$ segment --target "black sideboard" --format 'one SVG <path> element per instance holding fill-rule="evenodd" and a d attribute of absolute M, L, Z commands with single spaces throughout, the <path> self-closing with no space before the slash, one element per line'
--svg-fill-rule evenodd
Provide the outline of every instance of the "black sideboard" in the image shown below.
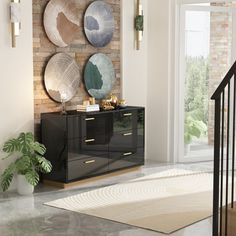
<path fill-rule="evenodd" d="M 127 107 L 127 108 L 110 111 L 91 112 L 87 113 L 72 111 L 68 112 L 66 116 L 59 113 L 47 113 L 41 114 L 41 131 L 42 143 L 47 147 L 46 158 L 51 161 L 53 168 L 52 172 L 44 176 L 44 180 L 50 180 L 64 183 L 68 183 L 82 179 L 130 167 L 138 166 L 144 164 L 144 156 L 145 110 L 141 107 Z"/>

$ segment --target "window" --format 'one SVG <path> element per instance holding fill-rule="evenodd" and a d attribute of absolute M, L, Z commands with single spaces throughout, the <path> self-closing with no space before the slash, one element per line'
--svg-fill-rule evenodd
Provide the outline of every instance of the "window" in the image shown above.
<path fill-rule="evenodd" d="M 214 104 L 210 98 L 216 88 L 232 64 L 234 46 L 233 44 L 234 32 L 232 31 L 234 23 L 234 8 L 228 4 L 215 3 L 213 4 L 198 4 L 182 5 L 180 12 L 180 41 L 179 64 L 179 78 L 178 105 L 179 111 L 178 118 L 179 122 L 178 135 L 178 153 L 179 161 L 198 161 L 209 160 L 213 158 L 214 126 Z"/>

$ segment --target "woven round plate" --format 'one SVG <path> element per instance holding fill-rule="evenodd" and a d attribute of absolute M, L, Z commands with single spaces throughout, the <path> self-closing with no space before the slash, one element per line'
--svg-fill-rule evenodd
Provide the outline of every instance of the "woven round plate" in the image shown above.
<path fill-rule="evenodd" d="M 46 89 L 50 97 L 54 100 L 58 102 L 66 102 L 72 99 L 76 94 L 78 90 L 80 83 L 80 72 L 79 67 L 75 60 L 70 56 L 67 54 L 63 53 L 59 53 L 55 55 L 49 60 L 49 61 L 46 67 L 44 78 L 44 81 Z"/>

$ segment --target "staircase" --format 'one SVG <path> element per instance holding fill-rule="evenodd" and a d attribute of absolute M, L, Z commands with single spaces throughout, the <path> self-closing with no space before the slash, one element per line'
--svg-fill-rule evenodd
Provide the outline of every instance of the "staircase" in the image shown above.
<path fill-rule="evenodd" d="M 227 227 L 227 231 L 225 227 L 226 226 L 225 222 L 226 216 L 226 208 L 224 207 L 223 206 L 222 215 L 223 213 L 222 218 L 222 235 L 226 235 L 226 232 L 228 236 L 236 236 L 236 205 L 234 205 L 234 208 L 231 208 L 230 204 L 228 207 L 228 217 L 227 215 L 228 220 Z"/>
<path fill-rule="evenodd" d="M 214 168 L 213 213 L 213 236 L 236 236 L 236 209 L 234 192 L 235 188 L 234 186 L 235 152 L 235 137 L 236 93 L 236 62 L 235 62 L 211 98 L 215 101 L 215 117 L 214 140 Z"/>

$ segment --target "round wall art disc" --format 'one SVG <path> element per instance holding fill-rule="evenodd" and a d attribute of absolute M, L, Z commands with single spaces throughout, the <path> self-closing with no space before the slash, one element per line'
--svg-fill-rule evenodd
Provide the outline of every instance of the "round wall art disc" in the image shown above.
<path fill-rule="evenodd" d="M 51 0 L 47 5 L 47 6 L 44 13 L 44 27 L 47 35 L 51 42 L 60 47 L 65 47 L 69 45 L 75 38 L 75 35 L 78 33 L 79 29 L 79 20 L 78 18 L 76 5 L 74 0 Z"/>
<path fill-rule="evenodd" d="M 66 102 L 70 100 L 74 97 L 78 90 L 80 83 L 80 74 L 79 67 L 75 60 L 70 56 L 68 54 L 62 53 L 58 53 L 51 58 L 46 67 L 44 78 L 45 86 L 48 93 L 50 97 L 54 100 L 58 102 Z"/>
<path fill-rule="evenodd" d="M 114 17 L 112 12 L 112 8 L 109 5 L 102 1 L 94 1 L 94 2 L 90 4 L 86 11 L 84 18 L 84 25 L 85 33 L 89 42 L 94 46 L 97 47 L 103 47 L 107 45 L 112 39 L 114 31 Z"/>
<path fill-rule="evenodd" d="M 93 55 L 89 60 L 87 64 L 86 64 L 84 77 L 85 81 L 85 85 L 88 92 L 91 96 L 97 99 L 102 99 L 106 97 L 111 91 L 114 85 L 115 81 L 115 73 L 112 62 L 111 61 L 107 56 L 101 53 L 100 53 Z"/>

